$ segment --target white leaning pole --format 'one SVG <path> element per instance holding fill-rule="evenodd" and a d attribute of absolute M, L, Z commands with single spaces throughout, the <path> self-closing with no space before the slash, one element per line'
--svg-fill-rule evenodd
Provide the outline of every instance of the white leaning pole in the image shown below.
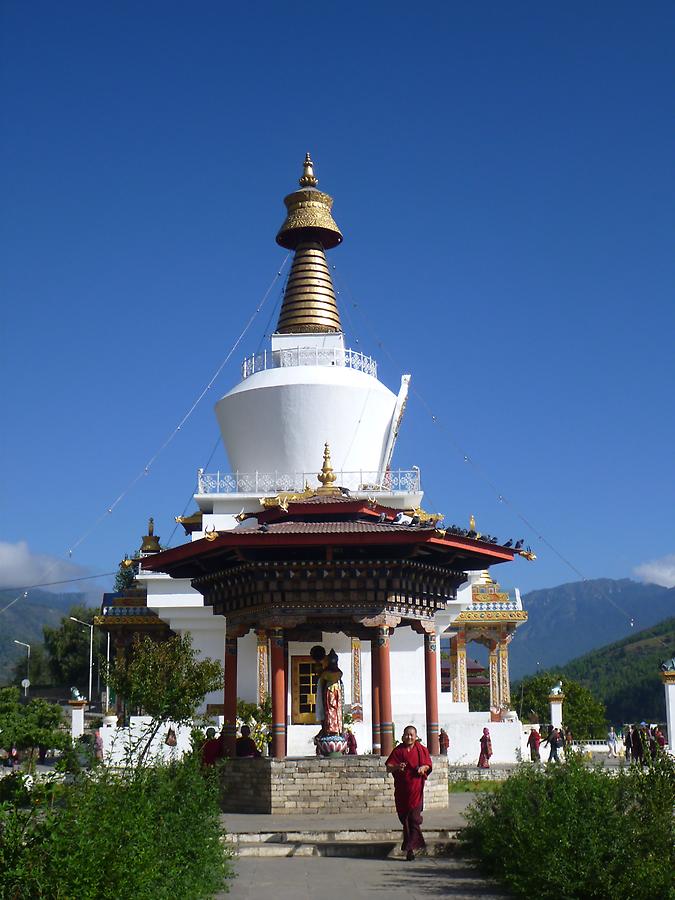
<path fill-rule="evenodd" d="M 664 684 L 665 692 L 666 714 L 666 718 L 668 737 L 668 747 L 671 755 L 675 755 L 675 670 L 661 671 L 661 677 Z"/>

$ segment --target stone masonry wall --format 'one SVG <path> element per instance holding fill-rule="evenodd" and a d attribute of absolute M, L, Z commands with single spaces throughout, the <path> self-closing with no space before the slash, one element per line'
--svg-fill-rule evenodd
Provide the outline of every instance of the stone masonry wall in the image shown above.
<path fill-rule="evenodd" d="M 384 758 L 364 755 L 336 758 L 238 759 L 228 761 L 222 771 L 222 808 L 224 812 L 236 812 L 288 814 L 325 814 L 329 811 L 343 813 L 394 812 L 393 791 L 393 777 L 385 772 Z M 439 809 L 448 807 L 448 765 L 446 757 L 435 757 L 433 761 L 433 770 L 425 785 L 425 809 Z"/>

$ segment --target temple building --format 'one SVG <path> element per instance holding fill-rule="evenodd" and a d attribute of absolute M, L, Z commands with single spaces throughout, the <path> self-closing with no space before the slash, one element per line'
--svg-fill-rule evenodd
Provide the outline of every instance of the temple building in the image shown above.
<path fill-rule="evenodd" d="M 450 734 L 450 758 L 458 761 L 477 756 L 478 736 L 490 720 L 496 760 L 512 760 L 520 743 L 520 725 L 510 708 L 508 647 L 518 625 L 527 619 L 519 594 L 502 590 L 487 573 L 490 567 L 531 553 L 479 533 L 473 520 L 468 528 L 442 527 L 442 517 L 424 512 L 420 468 L 397 469 L 392 459 L 406 404 L 410 375 L 403 372 L 397 394 L 378 380 L 376 360 L 346 346 L 326 253 L 343 241 L 332 215 L 332 197 L 321 191 L 308 153 L 298 189 L 284 199 L 288 214 L 275 240 L 294 254 L 276 329 L 268 348 L 244 360 L 239 383 L 216 403 L 216 412 L 231 473 L 198 471 L 194 513 L 179 519 L 190 541 L 170 550 L 142 555 L 139 581 L 147 592 L 147 604 L 174 633 L 189 632 L 201 654 L 225 661 L 225 694 L 207 696 L 204 711 L 224 717 L 228 744 L 233 745 L 236 700 L 258 701 L 271 694 L 273 711 L 273 756 L 314 755 L 317 729 L 317 669 L 310 651 L 320 645 L 336 652 L 342 674 L 345 708 L 351 715 L 360 752 L 388 753 L 406 725 L 414 723 L 434 754 L 438 752 L 439 726 Z M 474 640 L 487 647 L 491 710 L 468 712 L 467 645 Z"/>

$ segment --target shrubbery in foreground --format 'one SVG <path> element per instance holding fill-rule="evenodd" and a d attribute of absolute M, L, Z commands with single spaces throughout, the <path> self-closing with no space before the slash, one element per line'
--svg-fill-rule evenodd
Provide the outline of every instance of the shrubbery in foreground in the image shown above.
<path fill-rule="evenodd" d="M 215 773 L 202 774 L 196 760 L 189 758 L 173 765 L 127 771 L 123 777 L 102 768 L 70 785 L 37 787 L 26 797 L 0 804 L 0 899 L 5 900 L 52 900 L 57 897 L 84 900 L 173 900 L 177 898 L 206 898 L 223 889 L 223 881 L 228 872 L 228 862 L 220 838 L 218 787 Z"/>
<path fill-rule="evenodd" d="M 571 898 L 610 898 L 616 900 L 641 896 L 666 899 L 675 897 L 673 874 L 675 863 L 673 817 L 675 798 L 675 764 L 670 756 L 659 758 L 643 771 L 634 767 L 611 776 L 597 769 L 588 769 L 574 756 L 565 763 L 541 769 L 524 764 L 495 794 L 481 796 L 467 812 L 469 824 L 460 835 L 470 853 L 476 857 L 482 869 L 500 880 L 520 896 L 553 896 L 560 900 Z"/>

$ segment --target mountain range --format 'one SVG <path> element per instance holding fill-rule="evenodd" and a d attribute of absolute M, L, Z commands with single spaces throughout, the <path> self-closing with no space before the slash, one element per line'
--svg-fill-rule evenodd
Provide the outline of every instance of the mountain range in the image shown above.
<path fill-rule="evenodd" d="M 0 591 L 0 619 L 0 686 L 10 680 L 12 667 L 17 661 L 26 656 L 26 648 L 14 643 L 16 639 L 32 645 L 43 644 L 43 625 L 54 626 L 59 624 L 62 617 L 66 615 L 71 607 L 84 601 L 80 593 L 53 593 L 33 588 L 25 599 L 22 595 L 19 600 L 14 603 L 16 592 Z"/>
<path fill-rule="evenodd" d="M 675 611 L 675 589 L 640 583 L 629 580 L 597 579 L 564 584 L 553 588 L 532 591 L 522 596 L 523 605 L 529 614 L 528 621 L 519 628 L 509 650 L 511 676 L 513 680 L 540 670 L 559 668 L 566 663 L 595 649 L 629 637 L 672 616 Z M 664 646 L 663 659 L 675 654 L 675 646 L 668 651 Z"/>
<path fill-rule="evenodd" d="M 581 683 L 605 704 L 609 720 L 616 724 L 639 721 L 665 722 L 665 694 L 663 685 L 659 676 L 660 664 L 675 653 L 675 618 L 670 618 L 653 627 L 639 632 L 623 640 L 593 651 L 568 663 L 558 670 L 563 679 L 567 677 Z"/>

